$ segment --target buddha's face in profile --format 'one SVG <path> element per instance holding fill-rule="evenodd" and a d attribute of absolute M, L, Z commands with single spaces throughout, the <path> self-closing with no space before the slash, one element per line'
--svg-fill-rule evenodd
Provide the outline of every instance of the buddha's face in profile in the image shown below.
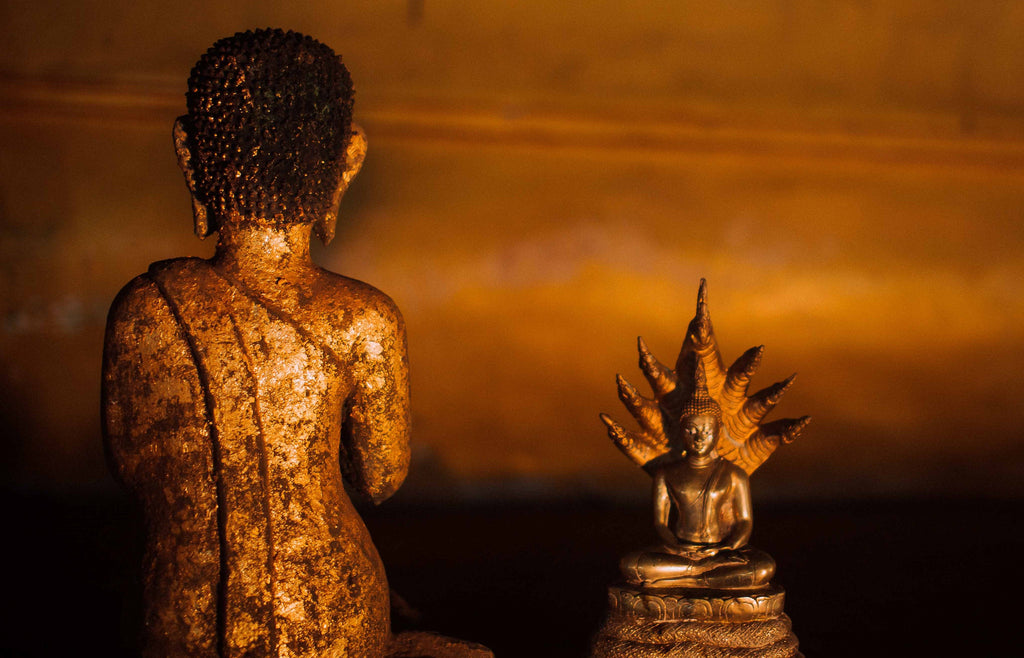
<path fill-rule="evenodd" d="M 710 454 L 713 450 L 717 441 L 720 425 L 720 421 L 713 415 L 698 415 L 696 416 L 688 416 L 681 419 L 681 435 L 683 446 L 688 454 L 702 457 Z"/>

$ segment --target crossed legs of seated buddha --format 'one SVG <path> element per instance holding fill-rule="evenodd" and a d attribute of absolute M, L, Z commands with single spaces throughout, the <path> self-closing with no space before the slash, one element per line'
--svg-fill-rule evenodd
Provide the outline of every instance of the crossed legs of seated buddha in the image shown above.
<path fill-rule="evenodd" d="M 768 554 L 748 545 L 736 550 L 725 549 L 706 557 L 700 556 L 688 547 L 677 545 L 663 544 L 626 555 L 620 562 L 620 568 L 628 583 L 646 588 L 752 589 L 767 586 L 775 572 L 775 562 Z"/>

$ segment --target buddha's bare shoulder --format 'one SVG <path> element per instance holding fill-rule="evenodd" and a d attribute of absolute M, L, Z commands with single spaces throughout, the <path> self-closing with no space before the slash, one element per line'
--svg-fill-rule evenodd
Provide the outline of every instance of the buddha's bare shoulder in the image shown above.
<path fill-rule="evenodd" d="M 741 467 L 735 464 L 730 460 L 722 458 L 724 472 L 727 477 L 734 482 L 749 483 L 749 477 L 746 471 Z"/>
<path fill-rule="evenodd" d="M 131 279 L 119 292 L 112 303 L 108 317 L 108 332 L 128 323 L 144 325 L 153 322 L 165 322 L 173 320 L 167 301 L 160 287 L 159 276 L 163 273 L 180 278 L 197 280 L 209 275 L 207 261 L 197 258 L 185 257 L 154 262 L 147 271 Z"/>
<path fill-rule="evenodd" d="M 404 321 L 397 305 L 390 296 L 368 283 L 323 269 L 311 294 L 311 301 L 324 316 L 332 319 L 339 329 L 346 330 L 353 328 L 370 333 L 404 333 Z"/>
<path fill-rule="evenodd" d="M 125 284 L 112 302 L 107 321 L 108 333 L 124 330 L 130 325 L 143 327 L 155 323 L 161 323 L 173 320 L 168 311 L 166 302 L 152 274 L 156 268 L 170 268 L 184 270 L 191 269 L 194 261 L 203 262 L 193 258 L 181 258 L 154 263 L 147 272 L 138 275 Z"/>

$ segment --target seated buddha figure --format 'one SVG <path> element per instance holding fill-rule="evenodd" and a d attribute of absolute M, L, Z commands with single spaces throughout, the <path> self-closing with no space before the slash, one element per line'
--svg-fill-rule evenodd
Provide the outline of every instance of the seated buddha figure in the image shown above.
<path fill-rule="evenodd" d="M 656 530 L 663 543 L 625 556 L 619 565 L 629 585 L 650 588 L 754 589 L 767 586 L 776 569 L 772 557 L 747 545 L 752 527 L 749 476 L 781 445 L 793 442 L 811 419 L 807 416 L 763 422 L 793 381 L 795 375 L 751 394 L 748 389 L 765 347 L 750 348 L 726 369 L 713 331 L 707 304 L 707 284 L 701 279 L 696 309 L 674 368 L 661 363 L 651 354 L 642 338 L 638 340 L 639 365 L 654 394 L 652 399 L 642 395 L 620 375 L 618 379 L 619 397 L 639 425 L 639 431 L 628 430 L 605 414 L 600 415 L 613 442 L 626 456 L 652 476 Z"/>
<path fill-rule="evenodd" d="M 367 148 L 365 133 L 352 121 L 354 87 L 343 61 L 329 46 L 299 33 L 270 29 L 240 33 L 214 43 L 193 68 L 186 96 L 188 112 L 174 123 L 174 146 L 191 196 L 197 236 L 218 235 L 212 259 L 178 258 L 158 262 L 127 284 L 113 303 L 107 325 L 103 374 L 104 441 L 115 474 L 137 498 L 146 521 L 143 656 L 344 658 L 425 657 L 482 658 L 493 655 L 483 646 L 423 631 L 391 632 L 391 600 L 385 567 L 354 502 L 379 503 L 392 495 L 405 479 L 410 459 L 409 375 L 404 321 L 394 301 L 371 285 L 321 268 L 313 261 L 309 244 L 314 235 L 326 244 L 334 236 L 340 200 L 361 167 Z"/>
<path fill-rule="evenodd" d="M 383 564 L 349 494 L 377 503 L 389 497 L 403 481 L 409 464 L 408 371 L 404 322 L 393 301 L 372 286 L 317 267 L 309 253 L 313 234 L 328 242 L 335 230 L 339 200 L 362 165 L 367 140 L 352 120 L 353 90 L 350 75 L 337 55 L 324 44 L 293 32 L 258 30 L 220 40 L 195 64 L 186 97 L 189 112 L 174 124 L 175 147 L 192 199 L 197 235 L 219 234 L 213 259 L 181 258 L 158 262 L 123 288 L 109 314 L 104 362 L 103 403 L 106 446 L 116 475 L 139 500 L 146 522 L 144 656 L 345 656 L 379 658 L 391 651 L 389 588 Z"/>
<path fill-rule="evenodd" d="M 619 567 L 629 583 L 647 588 L 677 587 L 719 589 L 751 589 L 767 585 L 775 572 L 775 562 L 768 554 L 747 545 L 752 526 L 749 478 L 743 469 L 718 455 L 715 449 L 722 429 L 722 413 L 720 407 L 708 394 L 705 386 L 699 386 L 682 410 L 679 424 L 681 447 L 685 456 L 656 467 L 653 473 L 653 492 L 656 532 L 665 543 L 624 556 Z"/>

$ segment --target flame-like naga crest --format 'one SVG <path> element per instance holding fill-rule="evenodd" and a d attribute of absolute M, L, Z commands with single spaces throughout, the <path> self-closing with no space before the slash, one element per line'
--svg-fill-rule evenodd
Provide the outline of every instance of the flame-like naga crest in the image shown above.
<path fill-rule="evenodd" d="M 619 374 L 617 380 L 619 397 L 640 426 L 639 432 L 625 429 L 605 414 L 600 414 L 611 439 L 630 459 L 646 469 L 666 459 L 678 445 L 679 424 L 682 418 L 703 413 L 714 415 L 713 404 L 721 410 L 722 430 L 716 446 L 717 453 L 751 474 L 773 453 L 780 443 L 789 443 L 796 439 L 810 420 L 809 416 L 761 423 L 795 379 L 794 375 L 748 396 L 750 381 L 760 363 L 764 345 L 749 349 L 726 370 L 716 341 L 707 307 L 707 284 L 701 278 L 695 316 L 691 321 L 674 369 L 668 368 L 652 355 L 642 337 L 638 339 L 639 365 L 654 393 L 653 399 L 642 395 Z"/>

